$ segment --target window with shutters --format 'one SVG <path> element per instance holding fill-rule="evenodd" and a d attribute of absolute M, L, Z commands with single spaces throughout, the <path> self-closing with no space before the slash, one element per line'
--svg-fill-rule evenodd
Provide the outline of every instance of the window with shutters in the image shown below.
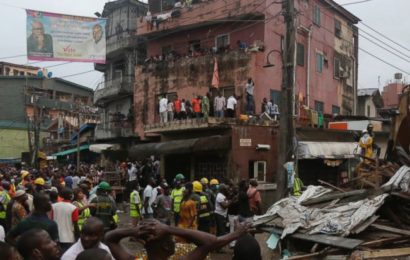
<path fill-rule="evenodd" d="M 302 66 L 304 66 L 305 60 L 305 49 L 303 44 L 299 43 L 297 45 L 297 65 Z"/>
<path fill-rule="evenodd" d="M 322 25 L 321 24 L 321 14 L 320 7 L 317 5 L 315 5 L 313 11 L 313 23 L 318 26 Z"/>
<path fill-rule="evenodd" d="M 324 103 L 320 101 L 315 101 L 315 111 L 320 112 L 323 114 L 324 110 Z"/>
<path fill-rule="evenodd" d="M 335 35 L 336 37 L 341 38 L 342 36 L 342 29 L 341 22 L 339 20 L 335 19 Z"/>
<path fill-rule="evenodd" d="M 332 105 L 332 114 L 335 115 L 339 115 L 340 113 L 340 107 L 338 106 Z"/>
<path fill-rule="evenodd" d="M 339 79 L 340 77 L 340 71 L 341 73 L 340 66 L 340 59 L 336 57 L 334 57 L 334 77 L 335 79 Z"/>
<path fill-rule="evenodd" d="M 324 57 L 322 53 L 316 53 L 316 71 L 320 73 L 322 73 L 323 69 L 324 61 Z"/>

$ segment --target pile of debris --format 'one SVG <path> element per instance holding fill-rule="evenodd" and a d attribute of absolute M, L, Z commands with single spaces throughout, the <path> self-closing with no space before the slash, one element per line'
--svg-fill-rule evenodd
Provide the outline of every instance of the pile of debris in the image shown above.
<path fill-rule="evenodd" d="M 314 258 L 353 259 L 397 258 L 410 255 L 410 167 L 402 166 L 394 173 L 397 166 L 392 164 L 386 164 L 381 166 L 368 167 L 368 172 L 363 171 L 357 178 L 363 186 L 372 187 L 368 189 L 345 190 L 322 181 L 326 186 L 308 186 L 300 197 L 290 197 L 282 199 L 271 206 L 265 214 L 254 218 L 254 224 L 258 229 L 272 233 L 269 243 L 281 251 L 291 252 L 289 259 L 310 259 Z"/>

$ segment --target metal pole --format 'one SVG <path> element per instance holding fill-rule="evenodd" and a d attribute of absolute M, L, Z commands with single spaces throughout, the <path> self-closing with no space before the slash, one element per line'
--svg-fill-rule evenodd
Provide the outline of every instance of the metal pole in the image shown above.
<path fill-rule="evenodd" d="M 287 162 L 293 160 L 292 157 L 294 150 L 293 144 L 294 140 L 295 132 L 293 112 L 294 84 L 294 79 L 293 75 L 295 66 L 294 62 L 296 34 L 295 31 L 295 21 L 294 0 L 288 0 L 283 2 L 282 6 L 284 11 L 284 16 L 286 25 L 285 46 L 282 58 L 283 63 L 282 87 L 280 105 L 280 120 L 278 156 L 276 178 L 277 187 L 276 194 L 276 199 L 278 200 L 286 195 L 287 185 L 287 175 L 283 166 Z"/>
<path fill-rule="evenodd" d="M 77 141 L 77 169 L 76 167 L 77 171 L 78 172 L 80 168 L 80 115 L 79 110 L 77 116 L 78 124 Z"/>

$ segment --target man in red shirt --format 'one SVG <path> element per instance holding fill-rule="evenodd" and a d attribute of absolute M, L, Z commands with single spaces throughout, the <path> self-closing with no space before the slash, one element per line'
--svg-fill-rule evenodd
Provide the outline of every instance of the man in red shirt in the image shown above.
<path fill-rule="evenodd" d="M 195 97 L 194 97 L 191 102 L 192 103 L 193 111 L 197 119 L 198 118 L 200 117 L 201 109 L 201 97 L 199 96 Z"/>
<path fill-rule="evenodd" d="M 250 180 L 250 185 L 248 189 L 247 194 L 249 199 L 249 203 L 251 210 L 254 213 L 252 214 L 258 215 L 262 214 L 261 205 L 261 197 L 260 193 L 257 189 L 258 184 L 256 180 L 255 179 L 251 179 L 253 180 Z"/>
<path fill-rule="evenodd" d="M 179 96 L 176 96 L 174 102 L 175 117 L 177 120 L 181 119 L 181 100 L 177 97 Z"/>

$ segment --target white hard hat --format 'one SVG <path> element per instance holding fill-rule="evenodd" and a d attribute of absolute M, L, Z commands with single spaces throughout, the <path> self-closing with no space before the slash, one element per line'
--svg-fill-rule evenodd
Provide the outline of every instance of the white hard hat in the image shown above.
<path fill-rule="evenodd" d="M 368 133 L 368 131 L 369 130 L 365 129 L 361 132 L 364 133 Z"/>

